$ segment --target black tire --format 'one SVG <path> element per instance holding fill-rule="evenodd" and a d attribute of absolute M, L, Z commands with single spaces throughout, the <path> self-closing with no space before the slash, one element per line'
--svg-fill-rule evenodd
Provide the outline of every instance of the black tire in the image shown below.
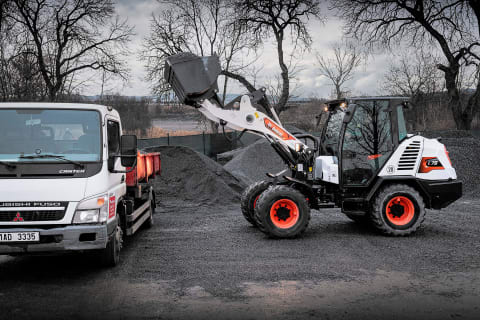
<path fill-rule="evenodd" d="M 259 229 L 268 235 L 275 238 L 292 238 L 297 237 L 305 231 L 310 221 L 310 209 L 307 201 L 304 195 L 297 190 L 287 186 L 281 185 L 276 185 L 269 188 L 260 195 L 255 208 L 255 219 L 259 225 Z M 272 216 L 278 217 L 277 220 L 272 220 Z M 277 208 L 276 213 L 274 208 Z M 291 214 L 296 211 L 296 214 Z M 279 213 L 283 216 L 278 216 Z"/>
<path fill-rule="evenodd" d="M 256 201 L 261 194 L 262 193 L 271 186 L 272 183 L 269 181 L 259 181 L 246 188 L 242 194 L 241 199 L 241 210 L 243 215 L 246 220 L 254 226 L 257 226 L 256 222 L 254 218 L 254 210 Z"/>
<path fill-rule="evenodd" d="M 120 226 L 117 226 L 116 230 L 109 240 L 105 249 L 104 249 L 99 252 L 102 266 L 107 267 L 112 267 L 116 266 L 119 262 L 120 258 L 120 252 L 122 248 L 123 242 L 123 232 Z"/>
<path fill-rule="evenodd" d="M 154 207 L 153 199 L 150 203 L 149 209 L 150 215 L 148 219 L 144 222 L 144 228 L 149 229 L 154 225 L 154 217 L 153 219 Z"/>
<path fill-rule="evenodd" d="M 422 224 L 425 218 L 425 205 L 422 196 L 413 188 L 407 185 L 401 184 L 394 184 L 387 186 L 380 190 L 374 199 L 372 204 L 371 219 L 372 225 L 380 232 L 386 235 L 393 236 L 406 236 L 411 234 L 417 230 Z M 409 206 L 410 202 L 413 206 Z"/>

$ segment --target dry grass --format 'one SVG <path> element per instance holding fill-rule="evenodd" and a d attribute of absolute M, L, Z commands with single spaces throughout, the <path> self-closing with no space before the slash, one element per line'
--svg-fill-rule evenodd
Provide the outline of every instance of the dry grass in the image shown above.
<path fill-rule="evenodd" d="M 134 134 L 139 138 L 154 138 L 167 137 L 168 135 L 173 136 L 184 136 L 201 134 L 203 132 L 199 131 L 177 130 L 167 130 L 157 127 L 152 127 L 145 130 L 147 131 L 143 133 L 141 129 L 137 129 L 132 131 L 129 131 L 128 134 Z"/>

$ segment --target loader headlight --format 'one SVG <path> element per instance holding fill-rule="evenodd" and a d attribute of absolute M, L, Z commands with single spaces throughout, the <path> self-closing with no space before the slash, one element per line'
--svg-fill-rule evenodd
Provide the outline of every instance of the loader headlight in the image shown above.
<path fill-rule="evenodd" d="M 108 198 L 106 194 L 104 195 L 98 196 L 86 199 L 80 202 L 78 205 L 74 215 L 73 223 L 76 224 L 102 223 L 107 221 L 108 213 Z"/>

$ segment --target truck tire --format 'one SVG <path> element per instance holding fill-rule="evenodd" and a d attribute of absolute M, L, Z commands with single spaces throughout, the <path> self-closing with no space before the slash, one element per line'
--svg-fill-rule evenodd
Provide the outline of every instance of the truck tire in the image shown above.
<path fill-rule="evenodd" d="M 120 252 L 122 248 L 123 242 L 123 232 L 120 226 L 116 226 L 116 230 L 109 240 L 105 249 L 101 250 L 100 253 L 101 262 L 104 267 L 113 267 L 117 265 L 120 259 Z"/>
<path fill-rule="evenodd" d="M 371 215 L 370 215 L 372 224 L 377 230 L 386 235 L 393 236 L 406 236 L 411 234 L 419 228 L 425 219 L 425 205 L 422 196 L 413 188 L 407 185 L 401 184 L 395 184 L 387 186 L 379 191 L 373 201 Z"/>
<path fill-rule="evenodd" d="M 154 224 L 154 217 L 153 219 L 154 208 L 155 208 L 153 200 L 152 200 L 150 204 L 149 210 L 150 214 L 149 218 L 144 222 L 144 226 L 146 229 L 150 229 Z"/>
<path fill-rule="evenodd" d="M 242 194 L 241 199 L 241 207 L 242 213 L 245 219 L 254 226 L 258 226 L 254 218 L 254 210 L 259 197 L 272 183 L 269 181 L 260 181 L 253 184 L 246 188 Z"/>
<path fill-rule="evenodd" d="M 287 186 L 281 185 L 277 185 L 269 188 L 260 195 L 255 208 L 255 217 L 256 221 L 260 222 L 259 228 L 268 235 L 275 238 L 293 238 L 302 234 L 306 229 L 310 220 L 310 209 L 307 201 L 304 195 L 297 190 Z"/>

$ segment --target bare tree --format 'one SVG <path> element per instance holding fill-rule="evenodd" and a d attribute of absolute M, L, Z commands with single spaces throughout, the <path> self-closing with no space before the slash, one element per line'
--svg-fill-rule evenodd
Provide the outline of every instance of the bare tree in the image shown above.
<path fill-rule="evenodd" d="M 34 56 L 38 65 L 39 71 L 48 90 L 48 98 L 52 101 L 57 100 L 59 94 L 65 87 L 66 81 L 71 77 L 87 70 L 100 70 L 115 74 L 124 79 L 128 76 L 125 61 L 121 59 L 128 53 L 126 46 L 132 34 L 132 29 L 127 23 L 114 16 L 114 6 L 112 0 L 37 0 L 33 1 L 21 0 L 5 0 L 11 3 L 11 9 L 6 15 L 7 19 L 14 21 L 28 36 L 28 46 L 35 49 L 29 53 Z"/>
<path fill-rule="evenodd" d="M 285 56 L 284 42 L 290 33 L 291 40 L 294 44 L 294 51 L 299 50 L 300 45 L 308 49 L 311 44 L 311 37 L 306 23 L 311 18 L 320 19 L 320 5 L 318 1 L 314 0 L 237 0 L 236 6 L 240 21 L 246 23 L 249 29 L 259 41 L 263 41 L 272 34 L 276 43 L 278 63 L 281 70 L 282 92 L 280 97 L 274 108 L 278 114 L 285 110 L 290 93 L 290 75 L 288 65 Z M 294 53 L 289 56 L 293 57 Z"/>
<path fill-rule="evenodd" d="M 411 97 L 415 97 L 421 95 L 429 95 L 440 92 L 444 87 L 441 72 L 437 67 L 439 58 L 430 53 L 425 52 L 422 50 L 405 50 L 398 55 L 397 60 L 391 60 L 389 67 L 382 80 L 382 89 L 389 94 L 394 95 L 399 95 Z"/>
<path fill-rule="evenodd" d="M 457 128 L 462 129 L 470 129 L 472 120 L 480 109 L 480 82 L 476 83 L 475 91 L 467 103 L 463 104 L 458 86 L 458 78 L 462 62 L 467 65 L 477 67 L 480 62 L 478 51 L 480 47 L 480 2 L 473 0 L 448 0 L 444 1 L 424 0 L 340 0 L 333 3 L 347 23 L 347 32 L 371 44 L 381 44 L 391 47 L 406 40 L 410 46 L 419 47 L 425 44 L 436 44 L 443 55 L 444 61 L 436 66 L 444 73 L 445 83 L 449 97 L 449 102 Z"/>
<path fill-rule="evenodd" d="M 333 83 L 336 99 L 340 99 L 344 97 L 346 92 L 345 83 L 352 79 L 356 70 L 364 60 L 363 54 L 352 44 L 343 44 L 338 42 L 331 45 L 331 49 L 333 50 L 333 57 L 330 57 L 317 51 L 316 56 L 317 61 L 321 75 L 324 76 Z"/>

